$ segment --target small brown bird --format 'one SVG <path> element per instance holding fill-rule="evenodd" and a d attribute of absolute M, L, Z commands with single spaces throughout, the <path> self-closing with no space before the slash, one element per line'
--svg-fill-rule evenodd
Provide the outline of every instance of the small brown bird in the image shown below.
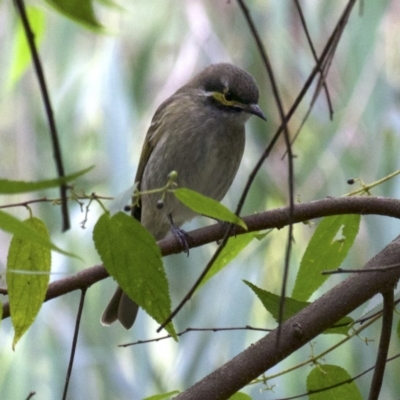
<path fill-rule="evenodd" d="M 259 92 L 255 79 L 245 71 L 227 62 L 208 66 L 161 104 L 154 115 L 143 146 L 135 181 L 141 191 L 164 187 L 171 171 L 177 171 L 177 183 L 179 187 L 186 187 L 218 201 L 222 200 L 232 183 L 242 158 L 245 144 L 245 122 L 253 115 L 266 119 L 264 114 L 258 105 Z M 171 231 L 171 223 L 174 230 L 197 215 L 177 200 L 172 194 L 167 194 L 161 209 L 156 205 L 160 195 L 141 195 L 141 205 L 133 209 L 133 215 L 152 233 L 156 240 L 161 240 Z M 102 325 L 109 325 L 118 319 L 125 328 L 129 329 L 134 323 L 139 307 L 118 287 L 101 318 Z"/>

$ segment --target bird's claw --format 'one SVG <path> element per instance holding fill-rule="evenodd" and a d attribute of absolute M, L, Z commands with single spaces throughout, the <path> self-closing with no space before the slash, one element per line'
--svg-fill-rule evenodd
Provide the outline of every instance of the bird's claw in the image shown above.
<path fill-rule="evenodd" d="M 185 230 L 181 229 L 176 226 L 175 225 L 172 218 L 172 215 L 168 215 L 168 217 L 171 227 L 171 231 L 177 240 L 184 252 L 189 256 L 189 240 L 191 239 L 189 235 Z"/>
<path fill-rule="evenodd" d="M 171 230 L 173 234 L 179 243 L 185 253 L 189 256 L 189 246 L 188 239 L 190 239 L 190 238 L 189 234 L 184 230 L 173 226 L 172 225 Z"/>

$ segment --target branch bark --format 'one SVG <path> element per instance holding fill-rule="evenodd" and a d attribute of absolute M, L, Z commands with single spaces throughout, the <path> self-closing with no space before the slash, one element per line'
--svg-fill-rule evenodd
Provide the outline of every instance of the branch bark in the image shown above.
<path fill-rule="evenodd" d="M 343 214 L 358 214 L 365 215 L 370 214 L 393 217 L 400 219 L 400 200 L 369 196 L 367 197 L 355 197 L 329 198 L 308 203 L 295 205 L 292 222 L 297 223 L 327 216 Z M 75 290 L 87 288 L 93 284 L 108 277 L 107 273 L 101 264 L 84 270 L 73 276 L 58 280 L 50 284 L 48 290 L 45 301 L 58 297 Z M 243 218 L 248 227 L 248 231 L 256 231 L 275 228 L 281 229 L 289 224 L 289 207 L 259 213 Z M 198 247 L 221 239 L 225 233 L 223 224 L 216 224 L 209 227 L 198 229 L 190 232 L 190 248 Z M 163 256 L 181 252 L 182 248 L 175 238 L 171 237 L 160 241 L 159 245 Z M 9 304 L 4 302 L 3 307 L 2 319 L 9 317 Z M 246 232 L 238 226 L 234 234 L 238 235 Z"/>
<path fill-rule="evenodd" d="M 220 400 L 227 399 L 247 384 L 294 352 L 379 292 L 386 293 L 393 290 L 400 277 L 400 269 L 377 271 L 369 273 L 356 273 L 332 289 L 309 306 L 282 324 L 280 332 L 279 348 L 277 344 L 277 329 L 273 331 L 224 365 L 176 397 L 175 400 L 198 400 L 209 399 Z M 400 258 L 400 235 L 365 265 L 364 269 L 374 269 L 397 263 Z"/>

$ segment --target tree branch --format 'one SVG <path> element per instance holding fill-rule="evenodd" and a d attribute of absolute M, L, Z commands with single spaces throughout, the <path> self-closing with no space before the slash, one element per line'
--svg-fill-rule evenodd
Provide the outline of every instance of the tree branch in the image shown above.
<path fill-rule="evenodd" d="M 381 388 L 385 369 L 387 356 L 390 342 L 393 319 L 394 301 L 394 286 L 382 293 L 384 302 L 382 326 L 379 347 L 375 368 L 368 399 L 371 400 L 378 400 Z"/>
<path fill-rule="evenodd" d="M 64 168 L 58 134 L 50 99 L 44 74 L 38 51 L 37 50 L 34 39 L 34 34 L 31 28 L 23 0 L 15 0 L 16 6 L 20 15 L 22 24 L 24 29 L 28 44 L 32 57 L 34 69 L 38 79 L 40 91 L 42 96 L 49 126 L 50 134 L 53 149 L 53 153 L 59 178 L 65 176 Z M 61 205 L 61 209 L 63 224 L 62 230 L 65 231 L 70 228 L 70 224 L 68 211 L 67 190 L 67 184 L 61 184 L 60 187 Z"/>
<path fill-rule="evenodd" d="M 227 399 L 251 381 L 281 361 L 369 299 L 376 294 L 380 292 L 386 293 L 396 285 L 400 277 L 400 269 L 390 270 L 385 273 L 375 272 L 368 274 L 354 274 L 297 314 L 282 324 L 279 348 L 276 346 L 277 338 L 277 329 L 251 346 L 233 359 L 175 398 L 177 400 L 196 400 L 209 399 L 220 400 Z M 365 265 L 365 269 L 374 268 L 398 262 L 400 255 L 400 235 Z"/>
<path fill-rule="evenodd" d="M 308 203 L 295 205 L 292 223 L 298 223 L 321 217 L 343 214 L 357 214 L 366 215 L 371 214 L 392 217 L 400 219 L 400 200 L 377 197 L 359 197 L 329 198 Z M 87 288 L 93 284 L 109 276 L 102 265 L 97 265 L 80 272 L 75 275 L 58 280 L 49 285 L 45 301 L 58 297 L 75 290 Z M 244 231 L 241 227 L 237 227 L 232 235 L 237 235 L 252 231 L 256 231 L 275 228 L 281 229 L 289 224 L 289 207 L 259 213 L 243 218 L 248 227 L 248 231 Z M 191 238 L 190 247 L 198 247 L 221 239 L 225 233 L 224 227 L 219 223 L 208 227 L 195 230 L 189 233 Z M 158 242 L 163 256 L 180 253 L 183 249 L 173 236 Z M 2 318 L 9 318 L 9 304 L 4 302 Z"/>
<path fill-rule="evenodd" d="M 62 400 L 66 400 L 73 366 L 75 356 L 78 337 L 80 324 L 82 317 L 83 310 L 87 288 L 84 289 L 82 289 L 78 312 L 76 318 L 74 334 L 72 343 L 70 356 L 68 368 L 66 376 Z"/>

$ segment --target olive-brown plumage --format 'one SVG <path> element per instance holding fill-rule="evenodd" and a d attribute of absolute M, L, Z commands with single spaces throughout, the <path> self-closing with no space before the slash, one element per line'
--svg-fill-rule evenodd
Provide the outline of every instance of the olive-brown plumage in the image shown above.
<path fill-rule="evenodd" d="M 245 143 L 245 122 L 253 115 L 266 119 L 258 105 L 259 91 L 254 78 L 245 71 L 231 64 L 221 63 L 207 67 L 160 105 L 153 118 L 144 143 L 135 180 L 142 191 L 164 187 L 172 170 L 178 173 L 177 186 L 189 188 L 219 201 L 225 196 L 235 176 L 243 154 Z M 140 219 L 142 224 L 153 234 L 156 240 L 161 240 L 170 233 L 172 219 L 175 228 L 195 217 L 195 213 L 181 203 L 171 194 L 167 194 L 162 208 L 157 207 L 159 195 L 141 195 L 140 208 L 133 209 L 133 215 Z M 139 307 L 118 288 L 102 316 L 101 322 L 106 326 L 118 319 L 125 328 L 129 329 L 133 324 Z"/>

